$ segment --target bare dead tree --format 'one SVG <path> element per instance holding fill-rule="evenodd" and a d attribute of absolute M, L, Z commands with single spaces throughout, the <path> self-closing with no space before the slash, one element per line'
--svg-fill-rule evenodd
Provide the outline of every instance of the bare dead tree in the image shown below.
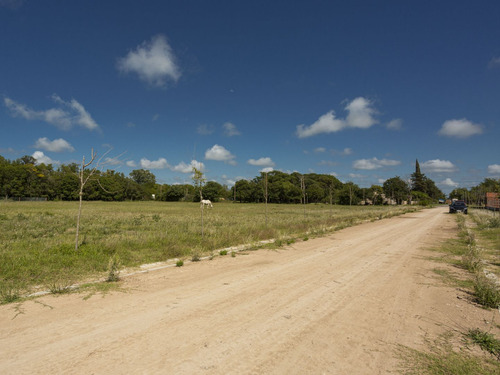
<path fill-rule="evenodd" d="M 80 184 L 79 197 L 79 207 L 77 217 L 76 231 L 75 246 L 75 251 L 78 251 L 79 233 L 82 206 L 83 194 L 83 190 L 86 184 L 90 178 L 97 170 L 97 164 L 85 175 L 85 169 L 90 166 L 91 166 L 97 156 L 92 148 L 91 153 L 91 160 L 86 163 L 85 160 L 85 156 L 83 156 L 81 166 L 78 175 Z"/>
<path fill-rule="evenodd" d="M 92 165 L 95 161 L 97 155 L 92 148 L 91 151 L 91 157 L 90 161 L 86 162 L 85 156 L 82 157 L 82 161 L 78 175 L 80 185 L 79 194 L 79 206 L 78 210 L 76 227 L 75 246 L 75 251 L 78 251 L 79 241 L 79 236 L 81 216 L 83 196 L 83 192 L 84 188 L 87 183 L 96 172 L 101 165 L 101 161 L 111 150 L 111 149 L 104 153 L 102 157 L 96 162 L 92 168 L 86 171 L 86 169 Z M 105 190 L 100 183 L 98 179 L 99 186 Z"/>

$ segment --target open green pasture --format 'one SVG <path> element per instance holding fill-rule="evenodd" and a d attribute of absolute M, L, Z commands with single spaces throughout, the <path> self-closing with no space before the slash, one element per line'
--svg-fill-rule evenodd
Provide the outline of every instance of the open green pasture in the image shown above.
<path fill-rule="evenodd" d="M 415 207 L 353 206 L 306 205 L 305 211 L 303 205 L 267 205 L 267 226 L 265 204 L 218 203 L 212 208 L 203 210 L 204 236 L 201 235 L 201 209 L 198 203 L 136 202 L 84 202 L 81 222 L 79 251 L 74 250 L 78 202 L 8 202 L 0 202 L 0 285 L 0 289 L 13 289 L 25 292 L 33 291 L 35 287 L 47 287 L 56 283 L 69 284 L 105 275 L 111 257 L 118 257 L 122 267 L 134 267 L 142 264 L 163 261 L 173 258 L 187 258 L 195 254 L 208 254 L 221 248 L 275 238 L 279 242 L 290 239 L 310 237 L 369 220 L 376 220 L 415 210 Z"/>

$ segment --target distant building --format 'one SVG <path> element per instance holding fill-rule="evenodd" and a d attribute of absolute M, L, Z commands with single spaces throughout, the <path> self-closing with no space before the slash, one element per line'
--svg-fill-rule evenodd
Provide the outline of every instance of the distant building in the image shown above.
<path fill-rule="evenodd" d="M 500 204 L 499 193 L 488 192 L 487 194 L 486 192 L 486 209 L 497 211 L 499 211 L 500 209 Z"/>

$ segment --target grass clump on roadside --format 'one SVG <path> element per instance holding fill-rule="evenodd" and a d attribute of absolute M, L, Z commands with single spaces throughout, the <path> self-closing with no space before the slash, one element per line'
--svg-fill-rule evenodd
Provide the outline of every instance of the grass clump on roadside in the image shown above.
<path fill-rule="evenodd" d="M 176 263 L 176 267 L 182 267 L 184 264 L 183 260 L 178 260 Z"/>
<path fill-rule="evenodd" d="M 474 293 L 478 303 L 488 308 L 498 308 L 500 305 L 500 290 L 495 276 L 493 274 L 489 277 L 481 273 L 477 273 L 475 276 L 473 285 L 474 289 Z"/>
<path fill-rule="evenodd" d="M 110 258 L 108 265 L 108 275 L 106 281 L 109 282 L 116 282 L 120 280 L 120 271 L 121 263 L 118 256 L 115 255 Z"/>
<path fill-rule="evenodd" d="M 483 331 L 479 329 L 470 329 L 466 335 L 474 343 L 480 346 L 484 350 L 488 352 L 496 357 L 500 360 L 500 340 L 496 339 L 494 335 L 490 333 Z"/>

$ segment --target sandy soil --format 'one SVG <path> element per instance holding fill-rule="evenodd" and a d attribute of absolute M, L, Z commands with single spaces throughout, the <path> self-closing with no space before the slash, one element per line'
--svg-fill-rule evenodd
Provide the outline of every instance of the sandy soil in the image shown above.
<path fill-rule="evenodd" d="M 492 313 L 478 308 L 457 288 L 445 286 L 431 269 L 442 266 L 428 259 L 428 248 L 456 234 L 454 216 L 446 214 L 446 208 L 436 208 L 348 228 L 326 237 L 297 243 L 278 250 L 262 250 L 224 257 L 129 277 L 122 281 L 124 291 L 85 299 L 83 294 L 44 297 L 18 304 L 0 306 L 0 374 L 356 374 L 375 374 L 398 373 L 398 359 L 396 351 L 398 344 L 421 350 L 425 349 L 427 340 L 449 330 L 461 330 L 472 324 L 484 329 Z"/>

